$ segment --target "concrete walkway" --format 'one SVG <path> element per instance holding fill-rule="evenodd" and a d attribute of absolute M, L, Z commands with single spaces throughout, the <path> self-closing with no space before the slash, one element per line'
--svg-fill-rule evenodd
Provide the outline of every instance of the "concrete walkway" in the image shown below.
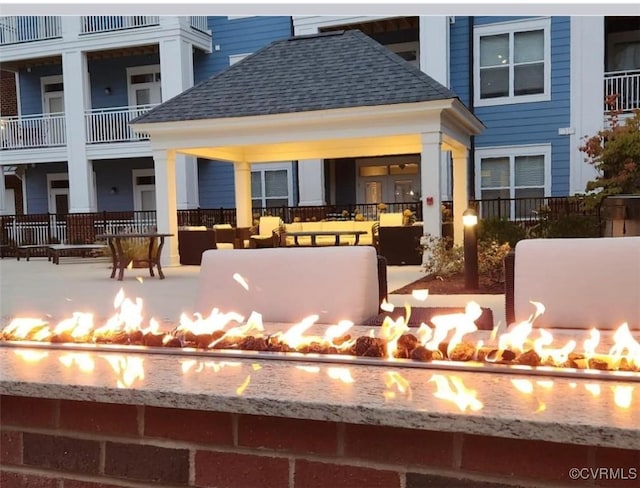
<path fill-rule="evenodd" d="M 60 265 L 54 265 L 45 258 L 33 258 L 29 261 L 5 258 L 0 260 L 0 314 L 3 326 L 9 317 L 22 316 L 63 318 L 71 316 L 73 311 L 92 312 L 96 317 L 107 318 L 114 314 L 113 301 L 119 290 L 123 289 L 127 297 L 133 299 L 139 296 L 144 302 L 145 318 L 153 317 L 161 321 L 177 322 L 182 312 L 190 314 L 194 311 L 200 266 L 183 266 L 163 268 L 166 279 L 151 278 L 147 269 L 126 270 L 123 282 L 110 278 L 110 262 L 104 258 L 61 258 Z M 417 300 L 410 295 L 389 295 L 389 301 L 398 307 L 405 305 L 435 307 L 462 306 L 474 299 L 482 306 L 492 308 L 495 322 L 504 321 L 504 295 L 431 295 L 425 302 Z M 388 266 L 388 291 L 393 291 L 424 276 L 421 266 Z"/>

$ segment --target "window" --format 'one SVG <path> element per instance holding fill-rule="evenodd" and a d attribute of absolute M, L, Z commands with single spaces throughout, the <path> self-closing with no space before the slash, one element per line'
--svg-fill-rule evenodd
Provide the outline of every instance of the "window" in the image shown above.
<path fill-rule="evenodd" d="M 546 19 L 532 20 L 479 26 L 474 29 L 474 50 L 475 104 L 479 106 L 512 103 L 519 103 L 550 100 L 550 20 Z"/>
<path fill-rule="evenodd" d="M 477 164 L 476 177 L 476 186 L 480 191 L 480 199 L 494 201 L 482 203 L 481 214 L 483 218 L 492 217 L 505 217 L 511 219 L 526 218 L 531 217 L 530 212 L 541 205 L 534 201 L 544 197 L 549 194 L 550 182 L 550 171 L 551 149 L 550 145 L 540 145 L 477 150 L 476 155 Z M 505 202 L 497 202 L 496 199 L 505 199 Z M 521 199 L 532 199 L 527 201 Z"/>
<path fill-rule="evenodd" d="M 147 66 L 131 67 L 127 69 L 128 98 L 130 106 L 141 106 L 157 104 L 162 102 L 160 65 L 149 65 Z"/>
<path fill-rule="evenodd" d="M 251 190 L 253 207 L 272 207 L 287 206 L 291 205 L 290 200 L 291 191 L 289 174 L 290 170 L 290 164 L 286 164 L 286 168 L 280 165 L 276 168 L 271 164 L 269 169 L 252 170 L 251 175 Z"/>

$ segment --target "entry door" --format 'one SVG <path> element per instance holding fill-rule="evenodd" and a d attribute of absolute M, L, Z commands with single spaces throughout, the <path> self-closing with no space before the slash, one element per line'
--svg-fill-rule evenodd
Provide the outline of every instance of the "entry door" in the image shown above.
<path fill-rule="evenodd" d="M 365 182 L 365 204 L 375 204 L 380 203 L 384 201 L 383 194 L 383 185 L 381 180 L 370 180 Z"/>
<path fill-rule="evenodd" d="M 135 106 L 157 104 L 162 101 L 161 86 L 160 67 L 149 67 L 129 68 L 129 106 Z"/>
<path fill-rule="evenodd" d="M 134 196 L 134 210 L 139 211 L 156 211 L 155 176 L 154 169 L 142 169 L 140 170 L 133 170 Z"/>

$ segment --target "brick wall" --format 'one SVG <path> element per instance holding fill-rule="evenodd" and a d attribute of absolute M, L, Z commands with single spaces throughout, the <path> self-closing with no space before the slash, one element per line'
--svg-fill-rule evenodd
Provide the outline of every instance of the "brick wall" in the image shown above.
<path fill-rule="evenodd" d="M 385 427 L 235 414 L 112 404 L 2 396 L 0 400 L 0 487 L 5 488 L 23 487 L 44 488 L 102 488 L 156 486 L 170 487 L 289 488 L 378 488 L 469 487 L 480 488 L 516 486 L 584 486 L 588 482 L 570 482 L 567 475 L 570 467 L 606 466 L 627 468 L 640 466 L 640 453 L 636 451 L 551 443 Z M 601 486 L 636 486 L 634 481 L 616 483 L 603 479 Z"/>
<path fill-rule="evenodd" d="M 15 79 L 14 73 L 12 72 L 2 70 L 0 73 L 0 115 L 5 116 L 14 116 L 18 115 L 17 110 L 17 99 Z"/>

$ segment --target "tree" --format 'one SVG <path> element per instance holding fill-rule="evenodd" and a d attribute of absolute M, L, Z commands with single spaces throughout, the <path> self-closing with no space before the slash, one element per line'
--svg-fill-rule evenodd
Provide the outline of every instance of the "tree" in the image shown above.
<path fill-rule="evenodd" d="M 585 161 L 593 165 L 598 173 L 596 179 L 587 183 L 586 190 L 597 205 L 608 195 L 640 193 L 640 110 L 635 110 L 632 116 L 624 119 L 622 123 L 619 118 L 620 112 L 609 110 L 607 114 L 608 122 L 607 126 L 591 137 L 585 137 L 584 144 L 578 149 L 586 154 Z M 613 107 L 618 95 L 613 95 L 606 100 L 607 106 Z"/>

